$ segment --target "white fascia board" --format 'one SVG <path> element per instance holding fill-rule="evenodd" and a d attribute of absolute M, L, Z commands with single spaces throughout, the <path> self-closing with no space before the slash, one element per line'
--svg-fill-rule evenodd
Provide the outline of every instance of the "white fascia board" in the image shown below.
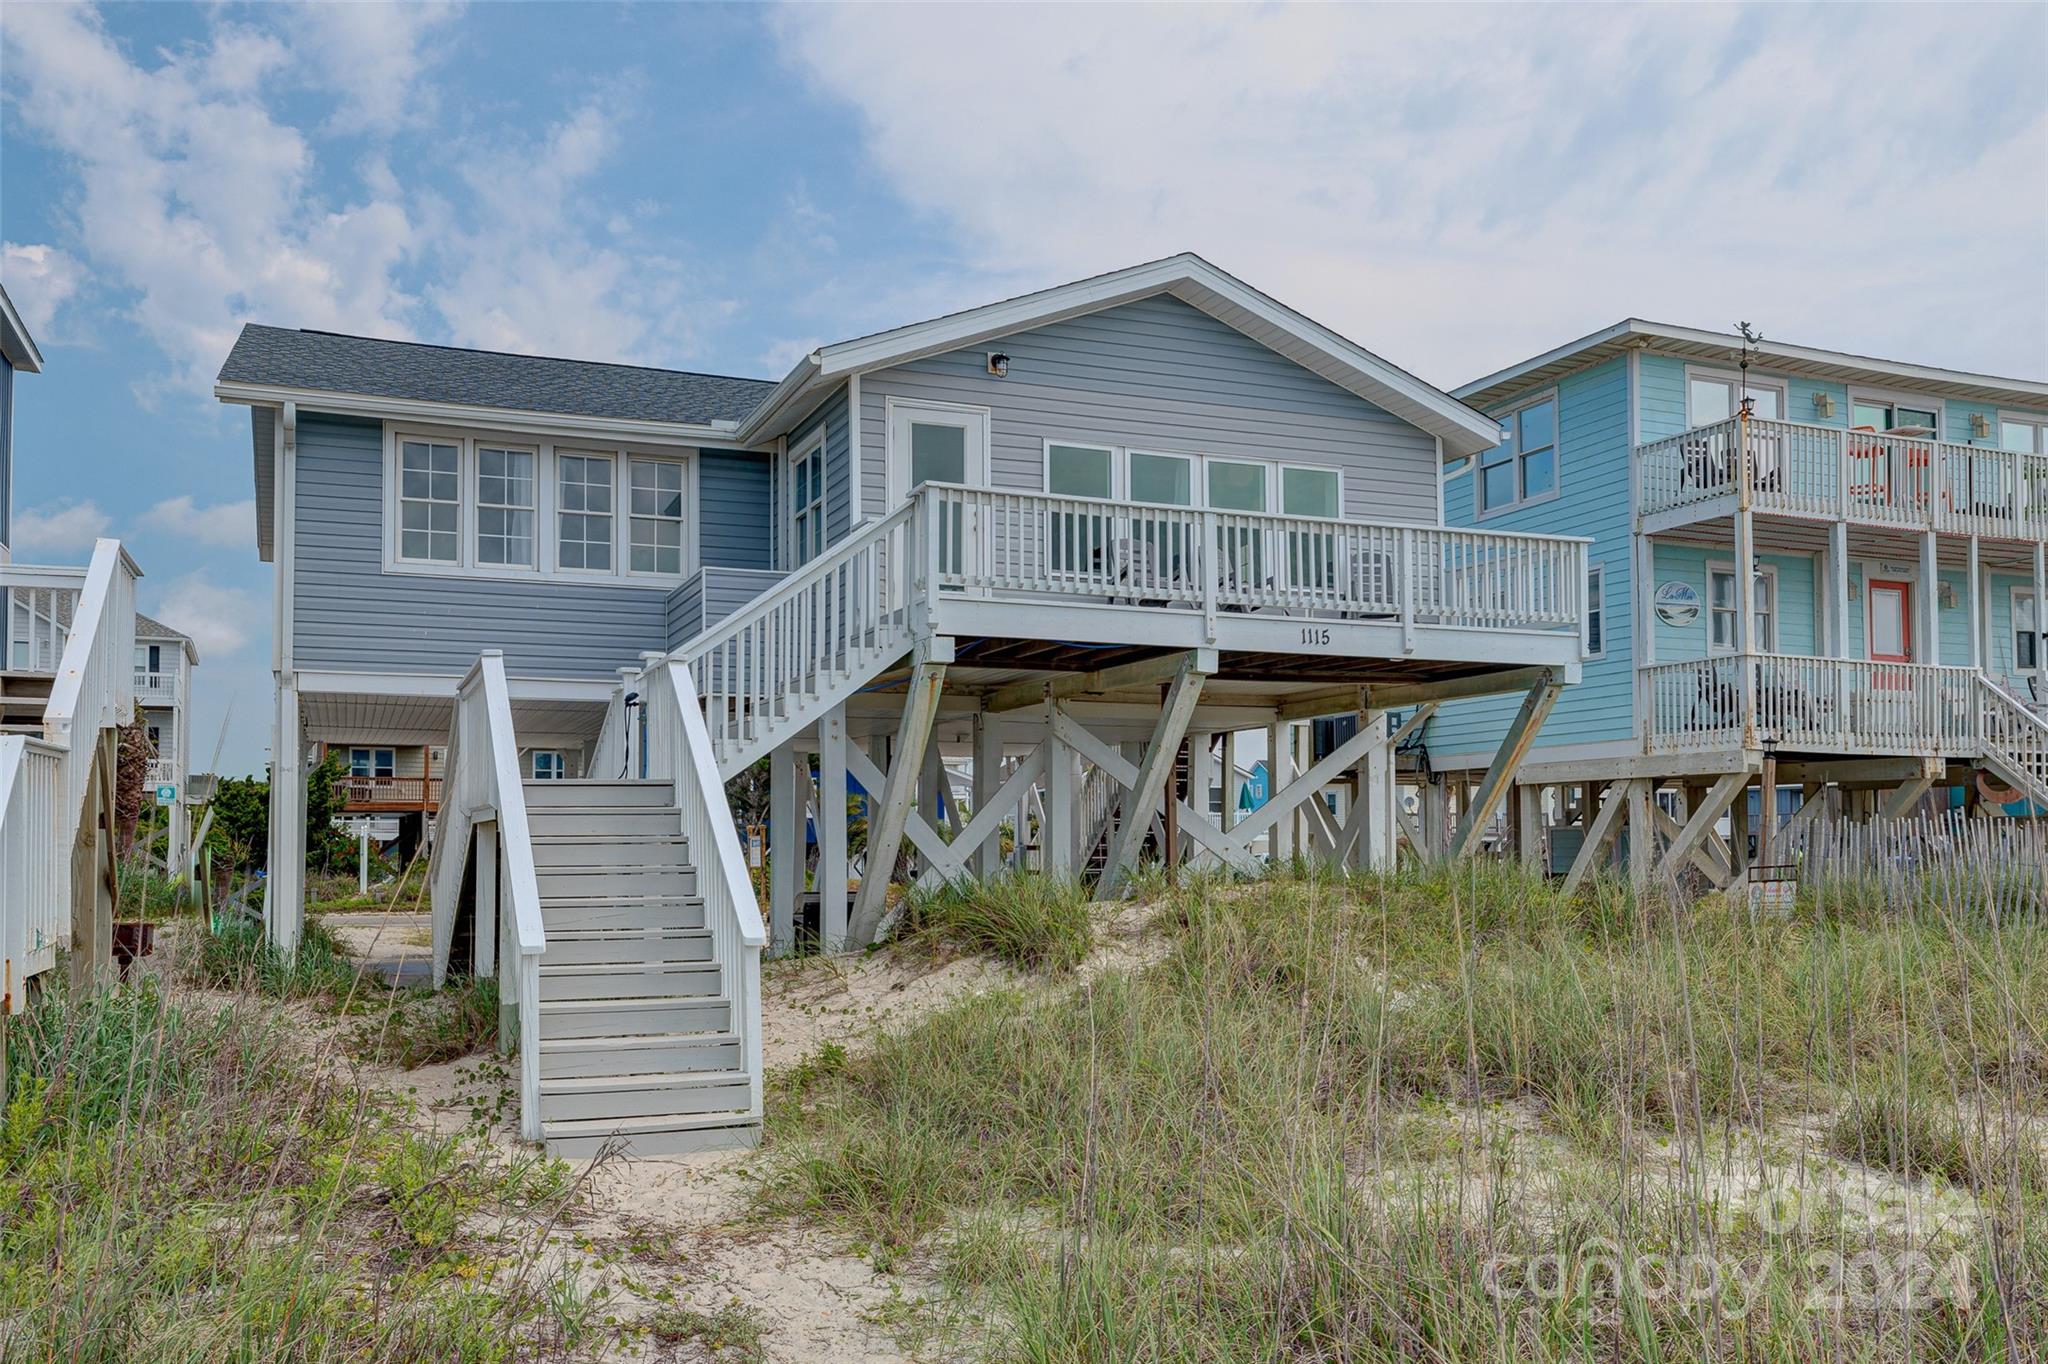
<path fill-rule="evenodd" d="M 295 402 L 303 410 L 382 419 L 409 420 L 451 426 L 481 427 L 572 439 L 600 435 L 725 448 L 742 446 L 740 427 L 707 425 L 573 415 L 253 384 L 219 383 L 213 392 L 221 402 L 255 406 Z"/>
<path fill-rule="evenodd" d="M 31 373 L 40 373 L 44 362 L 41 353 L 4 288 L 0 286 L 0 349 L 15 369 Z"/>

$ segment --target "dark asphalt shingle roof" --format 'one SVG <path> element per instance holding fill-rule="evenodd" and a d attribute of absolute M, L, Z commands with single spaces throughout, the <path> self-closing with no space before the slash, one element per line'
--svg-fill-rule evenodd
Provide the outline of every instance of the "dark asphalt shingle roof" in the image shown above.
<path fill-rule="evenodd" d="M 247 324 L 219 373 L 220 381 L 580 416 L 697 424 L 744 418 L 775 386 L 774 381 L 467 349 Z"/>

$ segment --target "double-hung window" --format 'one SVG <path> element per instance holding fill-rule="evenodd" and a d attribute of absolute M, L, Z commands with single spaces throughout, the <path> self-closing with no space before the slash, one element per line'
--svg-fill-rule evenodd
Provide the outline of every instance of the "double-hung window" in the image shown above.
<path fill-rule="evenodd" d="M 560 453 L 556 454 L 558 510 L 557 517 L 557 564 L 562 569 L 611 572 L 613 565 L 613 458 L 607 455 Z"/>
<path fill-rule="evenodd" d="M 535 453 L 525 450 L 480 446 L 477 451 L 477 562 L 482 565 L 531 568 L 535 566 Z"/>
<path fill-rule="evenodd" d="M 629 459 L 631 487 L 629 568 L 633 573 L 676 574 L 681 573 L 683 516 L 683 465 L 675 461 L 636 457 Z"/>
<path fill-rule="evenodd" d="M 2030 589 L 2015 587 L 2012 594 L 2012 617 L 2014 632 L 2014 672 L 2034 672 L 2039 665 L 2042 649 L 2048 640 L 2048 623 L 2039 622 L 2038 605 Z M 2048 701 L 2048 696 L 2035 699 Z"/>
<path fill-rule="evenodd" d="M 536 780 L 558 780 L 566 778 L 567 772 L 564 754 L 558 750 L 534 750 L 531 754 L 531 777 Z"/>
<path fill-rule="evenodd" d="M 405 440 L 400 448 L 399 557 L 411 561 L 454 564 L 459 559 L 461 487 L 459 446 L 453 443 Z"/>
<path fill-rule="evenodd" d="M 1604 566 L 1599 564 L 1589 565 L 1587 581 L 1585 653 L 1590 658 L 1604 656 Z"/>
<path fill-rule="evenodd" d="M 822 554 L 825 547 L 826 525 L 825 498 L 825 434 L 822 426 L 792 454 L 789 470 L 790 546 L 792 567 L 800 567 Z"/>
<path fill-rule="evenodd" d="M 1738 582 L 1733 564 L 1711 566 L 1709 573 L 1710 649 L 1718 653 L 1734 652 L 1738 646 L 1737 625 L 1739 619 Z M 1757 571 L 1753 591 L 1754 622 L 1752 650 L 1762 653 L 1775 652 L 1775 569 L 1766 567 Z"/>
<path fill-rule="evenodd" d="M 1478 475 L 1479 512 L 1486 514 L 1554 495 L 1558 487 L 1558 403 L 1553 393 L 1510 412 L 1502 421 L 1505 437 L 1500 444 L 1480 456 Z"/>

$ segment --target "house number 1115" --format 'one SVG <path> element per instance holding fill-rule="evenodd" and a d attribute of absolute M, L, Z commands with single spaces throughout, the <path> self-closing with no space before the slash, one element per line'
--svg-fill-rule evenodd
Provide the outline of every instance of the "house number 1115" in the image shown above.
<path fill-rule="evenodd" d="M 1319 627 L 1303 626 L 1301 632 L 1301 642 L 1306 645 L 1317 646 L 1328 646 L 1331 642 L 1331 630 L 1327 627 Z"/>

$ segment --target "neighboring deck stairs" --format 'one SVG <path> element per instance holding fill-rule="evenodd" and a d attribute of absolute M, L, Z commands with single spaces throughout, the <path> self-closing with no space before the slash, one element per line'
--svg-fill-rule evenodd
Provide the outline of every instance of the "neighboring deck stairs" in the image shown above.
<path fill-rule="evenodd" d="M 540 966 L 539 1026 L 540 1100 L 542 1136 L 551 1154 L 587 1158 L 613 1142 L 638 1156 L 751 1146 L 759 1139 L 759 1123 L 746 1115 L 751 1092 L 722 971 L 713 957 L 694 865 L 680 827 L 668 781 L 548 780 L 523 783 L 547 944 Z"/>
<path fill-rule="evenodd" d="M 2048 809 L 2048 718 L 2031 709 L 1995 681 L 1980 675 L 1978 683 L 1979 707 L 1978 729 L 1980 748 L 1979 763 L 2001 781 L 2022 793 L 2039 809 Z"/>

